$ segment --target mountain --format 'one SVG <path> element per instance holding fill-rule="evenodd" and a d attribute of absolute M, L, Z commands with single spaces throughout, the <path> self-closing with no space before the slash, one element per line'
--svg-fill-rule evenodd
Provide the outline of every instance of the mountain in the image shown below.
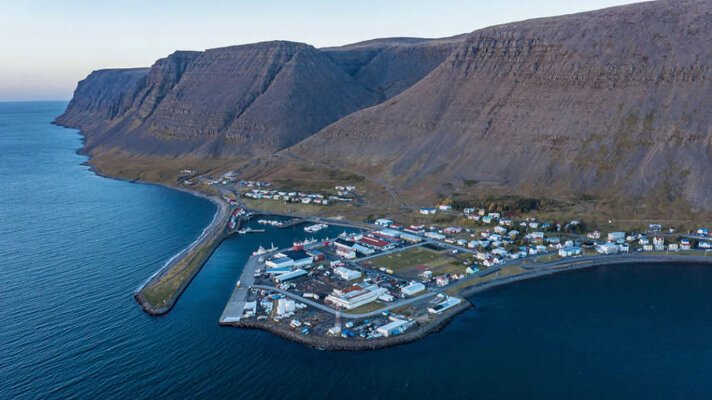
<path fill-rule="evenodd" d="M 460 35 L 441 39 L 400 38 L 376 39 L 340 47 L 321 49 L 324 53 L 356 80 L 366 86 L 378 92 L 384 100 L 393 97 L 414 84 L 434 69 L 449 56 L 456 47 L 465 39 L 467 35 Z"/>
<path fill-rule="evenodd" d="M 517 22 L 475 31 L 440 65 L 416 84 L 381 104 L 350 114 L 284 152 L 289 154 L 352 171 L 377 179 L 413 196 L 446 193 L 497 190 L 508 193 L 553 197 L 591 196 L 644 204 L 676 201 L 692 208 L 712 209 L 712 117 L 707 105 L 712 104 L 712 41 L 712 2 L 691 0 L 649 2 L 579 14 Z"/>
<path fill-rule="evenodd" d="M 381 187 L 396 203 L 427 204 L 439 196 L 466 197 L 496 194 L 561 199 L 594 199 L 611 204 L 660 210 L 712 210 L 712 115 L 706 106 L 712 103 L 711 68 L 712 58 L 712 2 L 698 0 L 661 0 L 583 13 L 499 25 L 444 39 L 398 38 L 377 39 L 339 47 L 317 49 L 307 44 L 277 41 L 192 52 L 175 52 L 149 68 L 97 70 L 80 83 L 66 111 L 56 123 L 81 129 L 87 139 L 85 148 L 96 164 L 112 158 L 124 168 L 121 175 L 143 176 L 140 172 L 164 168 L 171 177 L 190 160 L 203 169 L 235 169 L 253 178 L 319 180 L 320 172 L 342 170 Z"/>
<path fill-rule="evenodd" d="M 344 116 L 380 102 L 417 81 L 440 63 L 453 48 L 452 40 L 402 39 L 383 39 L 372 43 L 321 50 L 305 44 L 279 41 L 213 49 L 202 52 L 178 51 L 158 61 L 150 68 L 100 70 L 80 82 L 65 113 L 56 120 L 58 124 L 81 129 L 87 138 L 85 150 L 91 154 L 118 150 L 133 155 L 234 159 L 245 160 L 255 155 L 268 154 L 294 144 Z"/>

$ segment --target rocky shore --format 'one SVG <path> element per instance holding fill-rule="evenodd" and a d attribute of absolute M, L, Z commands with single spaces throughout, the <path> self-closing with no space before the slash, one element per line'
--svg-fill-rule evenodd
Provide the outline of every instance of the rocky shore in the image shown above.
<path fill-rule="evenodd" d="M 412 342 L 421 339 L 430 334 L 443 329 L 456 315 L 474 306 L 469 301 L 465 300 L 447 312 L 437 316 L 425 325 L 413 328 L 400 335 L 369 340 L 358 338 L 325 337 L 321 336 L 303 335 L 297 331 L 277 324 L 269 320 L 263 321 L 258 321 L 254 319 L 242 320 L 238 322 L 222 324 L 224 325 L 245 328 L 262 329 L 288 340 L 317 349 L 336 351 L 358 351 L 382 349 Z"/>

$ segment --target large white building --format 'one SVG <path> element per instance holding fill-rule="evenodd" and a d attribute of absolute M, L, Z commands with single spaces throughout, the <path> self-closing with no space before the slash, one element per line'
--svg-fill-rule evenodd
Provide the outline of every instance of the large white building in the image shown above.
<path fill-rule="evenodd" d="M 334 289 L 333 293 L 327 296 L 325 300 L 328 303 L 340 308 L 349 310 L 354 309 L 377 300 L 382 295 L 388 292 L 387 290 L 376 285 L 361 286 L 361 283 L 342 290 Z"/>
<path fill-rule="evenodd" d="M 345 280 L 350 280 L 357 279 L 361 277 L 361 272 L 340 266 L 334 269 L 334 273 L 340 277 Z"/>
<path fill-rule="evenodd" d="M 401 293 L 406 296 L 410 296 L 423 291 L 426 289 L 424 284 L 417 282 L 411 282 L 410 284 L 401 288 Z"/>

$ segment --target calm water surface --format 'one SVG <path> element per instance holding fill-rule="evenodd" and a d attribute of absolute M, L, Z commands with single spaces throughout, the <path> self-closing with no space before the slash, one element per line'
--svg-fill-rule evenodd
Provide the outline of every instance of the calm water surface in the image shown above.
<path fill-rule="evenodd" d="M 66 398 L 329 398 L 350 399 L 379 398 L 586 398 L 711 398 L 712 386 L 712 268 L 692 265 L 657 265 L 615 266 L 576 272 L 510 285 L 471 298 L 479 307 L 458 317 L 444 330 L 416 343 L 380 351 L 352 353 L 318 351 L 288 342 L 262 331 L 218 327 L 217 321 L 249 253 L 260 244 L 283 246 L 303 237 L 303 230 L 275 231 L 227 240 L 216 252 L 169 315 L 156 319 L 143 314 L 130 296 L 133 290 L 163 262 L 197 236 L 215 212 L 212 203 L 158 186 L 135 184 L 98 177 L 81 165 L 86 158 L 74 153 L 81 144 L 79 133 L 48 124 L 65 107 L 66 103 L 0 103 L 0 399 Z M 324 234 L 334 236 L 340 230 L 332 229 Z"/>

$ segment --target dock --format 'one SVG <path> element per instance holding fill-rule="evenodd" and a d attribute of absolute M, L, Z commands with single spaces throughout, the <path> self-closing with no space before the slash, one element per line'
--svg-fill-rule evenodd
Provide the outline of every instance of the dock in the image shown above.
<path fill-rule="evenodd" d="M 268 256 L 273 253 L 264 254 L 250 257 L 244 267 L 239 280 L 240 286 L 236 286 L 219 320 L 219 324 L 227 324 L 239 322 L 243 314 L 247 296 L 249 289 L 254 283 L 254 278 L 255 272 L 260 265 L 259 258 Z"/>

